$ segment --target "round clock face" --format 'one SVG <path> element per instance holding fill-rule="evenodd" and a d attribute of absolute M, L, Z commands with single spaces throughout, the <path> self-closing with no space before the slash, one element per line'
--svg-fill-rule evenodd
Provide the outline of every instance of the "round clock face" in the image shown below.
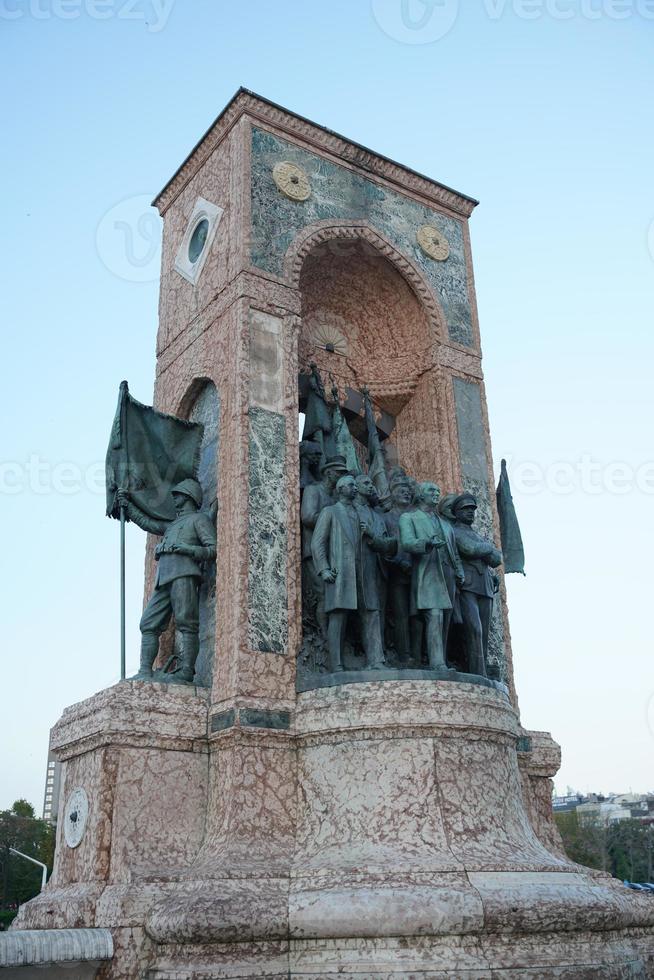
<path fill-rule="evenodd" d="M 64 834 L 67 845 L 72 848 L 77 847 L 81 841 L 86 827 L 89 807 L 87 794 L 83 788 L 77 787 L 70 794 L 66 803 L 64 815 Z"/>
<path fill-rule="evenodd" d="M 309 180 L 305 172 L 298 166 L 289 162 L 282 162 L 275 165 L 273 169 L 273 180 L 280 191 L 292 200 L 301 201 L 307 200 L 311 194 L 311 188 Z"/>
<path fill-rule="evenodd" d="M 449 243 L 445 237 L 435 226 L 429 225 L 424 225 L 417 231 L 417 241 L 424 253 L 435 260 L 442 261 L 446 260 L 450 253 Z"/>

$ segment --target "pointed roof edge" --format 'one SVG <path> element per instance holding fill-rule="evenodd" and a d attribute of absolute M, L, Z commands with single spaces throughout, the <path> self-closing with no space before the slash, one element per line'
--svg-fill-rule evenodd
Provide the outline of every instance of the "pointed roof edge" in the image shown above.
<path fill-rule="evenodd" d="M 182 175 L 214 129 L 223 121 L 228 129 L 251 107 L 250 100 L 254 100 L 278 113 L 282 113 L 296 120 L 303 126 L 308 126 L 330 137 L 354 148 L 361 153 L 380 162 L 382 168 L 371 171 L 393 181 L 392 171 L 398 169 L 414 179 L 414 183 L 424 184 L 441 192 L 435 196 L 439 202 L 468 217 L 479 203 L 477 199 L 456 190 L 442 183 L 311 120 L 241 85 L 233 96 L 214 120 L 152 202 L 153 206 L 165 211 L 177 194 L 175 185 L 180 184 L 179 191 L 186 184 L 187 180 L 182 180 Z M 236 108 L 237 103 L 244 95 L 246 99 L 240 112 Z M 422 188 L 423 193 L 430 196 L 427 188 Z M 415 186 L 409 189 L 420 191 L 421 187 Z M 233 119 L 226 118 L 231 111 Z M 361 161 L 349 160 L 355 163 L 361 165 Z M 459 207 L 454 206 L 455 201 L 459 201 Z M 211 153 L 214 147 L 212 146 L 207 155 Z M 443 196 L 448 200 L 439 200 Z"/>

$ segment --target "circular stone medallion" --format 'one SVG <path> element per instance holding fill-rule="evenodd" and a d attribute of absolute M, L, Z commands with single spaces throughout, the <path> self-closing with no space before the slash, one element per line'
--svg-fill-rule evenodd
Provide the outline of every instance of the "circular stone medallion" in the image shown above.
<path fill-rule="evenodd" d="M 444 235 L 434 225 L 424 225 L 417 231 L 417 241 L 424 253 L 431 258 L 439 261 L 443 261 L 447 259 L 450 253 L 450 247 L 448 242 Z"/>
<path fill-rule="evenodd" d="M 277 187 L 284 195 L 293 200 L 300 201 L 305 201 L 311 196 L 311 186 L 307 175 L 300 167 L 290 162 L 280 162 L 275 165 L 273 169 L 273 179 Z"/>
<path fill-rule="evenodd" d="M 64 816 L 64 834 L 67 845 L 71 848 L 75 848 L 80 844 L 86 828 L 89 807 L 87 794 L 82 787 L 76 787 L 70 794 L 66 804 Z"/>

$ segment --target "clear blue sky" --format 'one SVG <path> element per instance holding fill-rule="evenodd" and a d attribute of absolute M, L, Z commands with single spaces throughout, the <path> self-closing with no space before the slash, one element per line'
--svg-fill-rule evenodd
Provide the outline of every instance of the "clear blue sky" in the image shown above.
<path fill-rule="evenodd" d="M 224 3 L 218 0 L 0 0 L 0 39 L 5 85 L 2 113 L 4 181 L 2 262 L 4 426 L 0 458 L 2 525 L 2 636 L 0 808 L 23 796 L 41 808 L 49 727 L 66 707 L 118 679 L 118 526 L 105 519 L 101 468 L 119 382 L 124 376 L 142 401 L 151 399 L 157 314 L 157 238 L 161 224 L 144 209 L 240 84 L 482 200 L 471 225 L 494 453 L 508 456 L 527 550 L 528 577 L 511 576 L 509 594 L 516 676 L 524 726 L 550 730 L 563 747 L 563 766 L 556 786 L 611 791 L 654 789 L 654 663 L 652 633 L 654 450 L 652 431 L 653 165 L 654 3 L 625 0 L 466 0 L 424 4 L 419 0 Z M 144 536 L 129 527 L 129 664 L 136 666 Z"/>

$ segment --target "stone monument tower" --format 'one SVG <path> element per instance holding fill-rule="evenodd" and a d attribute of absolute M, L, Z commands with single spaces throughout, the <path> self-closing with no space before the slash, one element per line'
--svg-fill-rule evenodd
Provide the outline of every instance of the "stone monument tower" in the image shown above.
<path fill-rule="evenodd" d="M 366 424 L 361 389 L 367 390 L 387 463 L 453 494 L 475 497 L 479 533 L 499 544 L 468 221 L 476 201 L 248 92 L 240 89 L 155 200 L 164 222 L 155 408 L 206 425 L 199 475 L 206 503 L 218 502 L 216 574 L 203 580 L 195 686 L 124 681 L 65 711 L 52 733 L 52 747 L 62 762 L 62 800 L 54 874 L 45 892 L 20 910 L 19 930 L 65 930 L 74 937 L 100 930 L 105 944 L 92 967 L 106 980 L 272 977 L 646 977 L 654 970 L 654 906 L 604 874 L 574 865 L 565 856 L 551 817 L 551 780 L 559 765 L 559 748 L 549 735 L 522 727 L 514 684 L 506 604 L 501 575 L 486 644 L 486 676 L 392 657 L 372 671 L 348 639 L 338 674 L 308 652 L 303 602 L 298 412 L 307 412 L 310 377 L 332 378 L 358 454 Z M 145 566 L 148 593 L 155 565 L 150 545 Z M 74 813 L 76 832 L 64 834 Z"/>

